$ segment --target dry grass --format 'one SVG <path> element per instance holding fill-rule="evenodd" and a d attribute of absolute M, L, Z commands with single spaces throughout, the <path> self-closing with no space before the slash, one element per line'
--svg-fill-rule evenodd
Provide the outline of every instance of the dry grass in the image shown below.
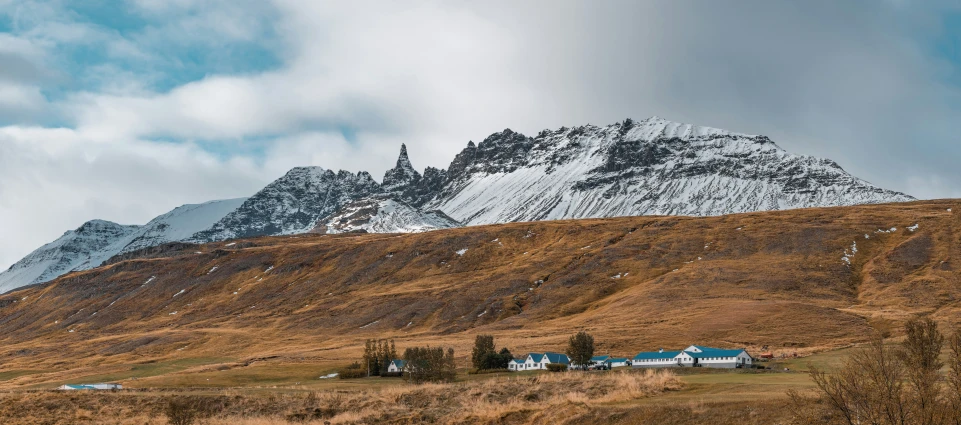
<path fill-rule="evenodd" d="M 574 408 L 588 413 L 611 403 L 627 402 L 681 389 L 682 383 L 673 372 L 648 370 L 605 373 L 563 373 L 456 383 L 390 387 L 378 390 L 308 393 L 304 395 L 199 395 L 183 392 L 176 397 L 196 400 L 205 407 L 208 425 L 260 425 L 296 422 L 342 424 L 383 423 L 415 423 L 426 422 L 442 424 L 480 423 L 543 423 L 542 418 L 551 417 L 550 423 L 558 423 L 554 413 Z M 73 393 L 35 392 L 9 394 L 0 399 L 0 416 L 5 424 L 42 424 L 55 425 L 73 423 L 137 425 L 163 424 L 162 411 L 168 395 L 160 393 Z"/>

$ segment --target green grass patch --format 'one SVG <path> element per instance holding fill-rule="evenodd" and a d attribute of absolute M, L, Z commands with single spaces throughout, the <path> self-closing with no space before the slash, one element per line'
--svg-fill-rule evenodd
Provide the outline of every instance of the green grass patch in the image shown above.
<path fill-rule="evenodd" d="M 0 382 L 5 381 L 11 380 L 19 377 L 26 376 L 34 374 L 44 373 L 46 371 L 40 370 L 12 370 L 8 371 L 0 372 Z"/>
<path fill-rule="evenodd" d="M 199 358 L 187 358 L 165 361 L 130 365 L 124 370 L 109 373 L 94 375 L 88 375 L 63 381 L 62 384 L 94 383 L 107 382 L 126 380 L 133 378 L 145 378 L 179 372 L 193 367 L 228 362 L 233 359 L 229 359 L 212 357 L 201 357 Z"/>

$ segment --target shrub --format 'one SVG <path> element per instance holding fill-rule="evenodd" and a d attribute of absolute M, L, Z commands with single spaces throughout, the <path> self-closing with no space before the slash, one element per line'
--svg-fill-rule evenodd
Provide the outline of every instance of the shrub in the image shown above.
<path fill-rule="evenodd" d="M 558 363 L 549 363 L 551 364 L 547 364 L 547 370 L 551 372 L 563 372 L 568 370 L 568 366 L 566 364 Z"/>
<path fill-rule="evenodd" d="M 164 412 L 170 425 L 192 425 L 199 419 L 203 417 L 205 412 L 202 405 L 199 401 L 183 397 L 168 399 Z"/>
<path fill-rule="evenodd" d="M 338 379 L 355 379 L 367 377 L 367 371 L 362 369 L 346 368 L 338 371 Z"/>
<path fill-rule="evenodd" d="M 509 372 L 509 369 L 505 368 L 501 368 L 497 369 L 473 369 L 468 371 L 468 375 L 475 375 L 495 373 L 502 373 Z"/>

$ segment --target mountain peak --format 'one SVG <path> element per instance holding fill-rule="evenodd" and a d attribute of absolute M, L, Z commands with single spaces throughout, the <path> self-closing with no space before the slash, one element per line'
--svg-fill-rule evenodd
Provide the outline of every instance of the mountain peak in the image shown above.
<path fill-rule="evenodd" d="M 402 143 L 400 153 L 396 162 L 395 169 L 407 169 L 414 170 L 409 159 L 407 150 L 406 145 Z"/>
<path fill-rule="evenodd" d="M 402 143 L 400 152 L 395 167 L 387 171 L 385 174 L 382 185 L 385 192 L 393 192 L 398 190 L 402 190 L 413 183 L 421 179 L 421 175 L 413 167 L 408 156 L 406 145 Z"/>

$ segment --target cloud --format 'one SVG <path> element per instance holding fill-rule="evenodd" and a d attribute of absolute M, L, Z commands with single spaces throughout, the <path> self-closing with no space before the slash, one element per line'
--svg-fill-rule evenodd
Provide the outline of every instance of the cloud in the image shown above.
<path fill-rule="evenodd" d="M 533 135 L 541 129 L 652 116 L 770 136 L 789 151 L 832 158 L 854 174 L 884 187 L 923 197 L 957 196 L 961 172 L 952 162 L 961 155 L 959 112 L 961 93 L 952 78 L 959 65 L 931 52 L 930 44 L 952 30 L 939 19 L 952 2 L 871 2 L 684 1 L 388 2 L 316 2 L 291 0 L 227 2 L 135 0 L 126 4 L 135 28 L 119 29 L 79 19 L 62 4 L 45 2 L 18 8 L 16 36 L 0 34 L 0 60 L 13 57 L 0 72 L 0 122 L 17 123 L 0 132 L 1 161 L 22 164 L 0 170 L 0 221 L 26 223 L 16 237 L 17 256 L 91 217 L 140 223 L 183 202 L 248 195 L 293 165 L 311 165 L 369 171 L 377 178 L 394 163 L 400 143 L 407 143 L 414 166 L 445 166 L 466 143 L 507 127 Z M 79 68 L 63 50 L 81 44 L 104 52 Z M 36 128 L 23 111 L 34 117 L 55 113 L 68 129 Z M 51 86 L 61 93 L 51 102 L 41 97 Z M 13 253 L 0 254 L 0 265 L 15 260 Z M 51 210 L 64 199 L 71 207 Z"/>
<path fill-rule="evenodd" d="M 58 237 L 65 231 L 77 227 L 86 220 L 100 218 L 127 224 L 139 224 L 180 204 L 250 195 L 273 177 L 263 175 L 250 158 L 219 159 L 190 144 L 160 144 L 137 140 L 93 141 L 70 129 L 54 129 L 35 127 L 2 127 L 0 131 L 0 215 L 4 244 L 0 244 L 0 264 L 10 264 L 37 247 Z"/>

